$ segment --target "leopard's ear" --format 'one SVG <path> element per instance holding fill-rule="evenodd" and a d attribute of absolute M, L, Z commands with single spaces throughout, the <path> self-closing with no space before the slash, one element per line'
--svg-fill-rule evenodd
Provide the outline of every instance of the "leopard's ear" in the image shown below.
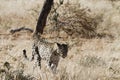
<path fill-rule="evenodd" d="M 58 43 L 55 43 L 54 46 L 54 50 L 56 50 L 60 47 L 58 47 Z"/>
<path fill-rule="evenodd" d="M 58 43 L 57 44 L 58 47 L 62 45 Z"/>

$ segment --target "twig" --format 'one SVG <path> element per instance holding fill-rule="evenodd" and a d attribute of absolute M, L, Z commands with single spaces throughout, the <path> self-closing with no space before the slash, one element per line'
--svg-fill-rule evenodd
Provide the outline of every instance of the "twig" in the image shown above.
<path fill-rule="evenodd" d="M 33 30 L 29 28 L 21 27 L 19 28 L 10 30 L 10 33 L 13 34 L 17 32 L 19 32 L 23 30 L 30 31 L 32 34 L 33 32 Z"/>

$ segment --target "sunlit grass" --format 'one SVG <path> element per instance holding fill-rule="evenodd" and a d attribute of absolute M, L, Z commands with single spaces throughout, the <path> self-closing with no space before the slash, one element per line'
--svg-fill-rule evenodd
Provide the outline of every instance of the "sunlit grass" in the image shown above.
<path fill-rule="evenodd" d="M 10 80 L 7 78 L 10 78 L 16 80 L 119 80 L 120 78 L 120 58 L 119 60 L 120 54 L 120 43 L 119 45 L 120 39 L 120 33 L 119 29 L 120 25 L 120 5 L 120 1 L 116 1 L 112 2 L 109 0 L 78 0 L 70 1 L 70 4 L 76 4 L 78 1 L 77 6 L 80 2 L 81 7 L 80 8 L 84 9 L 87 7 L 90 11 L 91 15 L 90 17 L 98 16 L 96 17 L 98 18 L 94 18 L 96 22 L 98 19 L 99 23 L 95 31 L 98 33 L 101 33 L 109 35 L 102 38 L 95 37 L 90 39 L 84 38 L 79 38 L 79 36 L 78 35 L 73 37 L 64 33 L 65 32 L 59 34 L 65 34 L 65 35 L 64 39 L 58 38 L 58 37 L 51 34 L 46 34 L 42 36 L 49 38 L 47 39 L 50 41 L 54 41 L 67 42 L 69 45 L 69 50 L 67 58 L 63 59 L 61 57 L 58 67 L 57 74 L 55 75 L 51 73 L 49 69 L 46 68 L 46 64 L 42 61 L 42 67 L 41 71 L 38 67 L 35 67 L 34 63 L 35 62 L 24 59 L 22 52 L 23 48 L 27 50 L 28 57 L 31 58 L 32 54 L 32 52 L 31 33 L 24 32 L 24 33 L 20 32 L 16 33 L 13 35 L 8 34 L 9 29 L 13 28 L 24 27 L 22 26 L 29 27 L 35 29 L 36 24 L 38 16 L 39 16 L 39 12 L 35 12 L 35 10 L 40 11 L 43 1 L 36 0 L 0 0 L 0 79 L 6 80 Z M 10 67 L 9 71 L 4 64 L 9 61 Z M 52 37 L 54 38 L 50 38 L 49 36 L 54 36 Z M 80 11 L 79 11 L 75 13 L 80 13 Z M 54 32 L 55 33 L 54 35 L 58 33 Z M 75 18 L 73 19 L 77 19 L 79 18 Z M 99 20 L 100 17 L 100 22 Z M 50 28 L 45 28 L 48 29 Z"/>

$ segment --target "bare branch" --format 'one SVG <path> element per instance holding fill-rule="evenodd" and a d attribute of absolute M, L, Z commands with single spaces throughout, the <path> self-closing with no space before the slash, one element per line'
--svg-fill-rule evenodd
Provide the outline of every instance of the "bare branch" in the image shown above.
<path fill-rule="evenodd" d="M 10 33 L 13 34 L 17 32 L 19 32 L 23 30 L 30 31 L 32 34 L 33 32 L 33 30 L 29 28 L 21 27 L 19 28 L 10 30 Z"/>
<path fill-rule="evenodd" d="M 42 34 L 43 32 L 43 30 L 46 24 L 47 17 L 50 11 L 53 4 L 53 0 L 45 0 L 42 10 L 38 19 L 37 26 L 36 25 L 35 35 L 38 35 L 38 33 Z"/>

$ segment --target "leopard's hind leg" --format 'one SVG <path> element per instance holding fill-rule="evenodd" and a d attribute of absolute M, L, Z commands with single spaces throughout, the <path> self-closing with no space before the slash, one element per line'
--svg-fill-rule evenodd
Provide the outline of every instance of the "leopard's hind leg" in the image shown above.
<path fill-rule="evenodd" d="M 35 49 L 37 56 L 37 61 L 38 65 L 40 68 L 41 70 L 41 57 L 39 53 L 38 47 L 35 48 Z"/>
<path fill-rule="evenodd" d="M 41 70 L 41 57 L 39 53 L 39 51 L 37 46 L 33 45 L 33 48 L 32 49 L 34 50 L 32 51 L 32 59 L 31 60 L 34 60 L 34 57 L 36 61 L 35 61 L 35 65 L 37 63 L 37 66 L 39 66 Z M 36 57 L 36 58 L 35 57 Z"/>

